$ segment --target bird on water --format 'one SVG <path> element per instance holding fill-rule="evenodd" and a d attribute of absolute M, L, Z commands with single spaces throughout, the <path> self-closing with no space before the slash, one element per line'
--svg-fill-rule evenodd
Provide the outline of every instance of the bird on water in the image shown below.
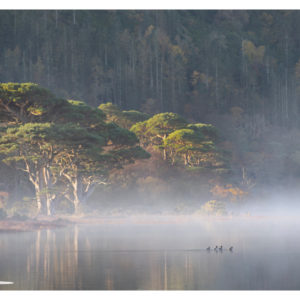
<path fill-rule="evenodd" d="M 217 247 L 219 246 L 215 246 L 215 248 L 213 250 L 217 252 L 218 251 L 222 252 L 224 249 L 222 245 L 221 246 Z M 231 252 L 233 251 L 233 246 L 232 246 L 227 249 Z M 208 251 L 212 250 L 211 249 L 210 245 L 208 248 L 205 249 Z"/>

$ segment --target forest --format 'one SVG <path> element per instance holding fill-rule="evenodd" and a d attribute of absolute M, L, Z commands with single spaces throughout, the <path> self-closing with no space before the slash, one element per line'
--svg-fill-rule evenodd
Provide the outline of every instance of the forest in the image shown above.
<path fill-rule="evenodd" d="M 168 170 L 178 167 L 183 169 L 192 168 L 193 172 L 211 170 L 221 174 L 227 172 L 225 155 L 217 145 L 219 137 L 216 128 L 209 124 L 189 123 L 177 113 L 160 113 L 152 116 L 135 110 L 123 111 L 111 103 L 102 104 L 97 108 L 93 108 L 81 101 L 67 100 L 55 97 L 51 92 L 33 83 L 5 83 L 0 85 L 1 128 L 0 137 L 0 151 L 3 167 L 1 176 L 5 175 L 6 186 L 13 185 L 6 191 L 2 191 L 2 215 L 6 214 L 6 208 L 22 212 L 52 215 L 57 210 L 66 211 L 70 210 L 76 214 L 83 211 L 89 199 L 98 186 L 110 185 L 110 193 L 114 194 L 123 181 L 130 190 L 134 190 L 133 183 L 129 184 L 130 180 L 136 182 L 143 179 L 153 181 L 145 169 L 138 177 L 126 169 L 127 165 L 150 158 L 150 152 L 158 154 L 160 163 L 164 163 Z M 22 196 L 26 191 L 23 186 L 31 190 L 32 195 L 26 199 Z M 98 189 L 97 197 L 105 192 L 106 188 Z M 135 172 L 143 170 L 139 164 L 135 168 Z M 105 196 L 112 201 L 114 195 Z M 17 208 L 19 203 L 23 209 Z M 146 185 L 140 183 L 141 188 Z M 142 193 L 138 198 L 143 198 Z M 161 168 L 157 167 L 159 173 Z"/>
<path fill-rule="evenodd" d="M 293 191 L 298 187 L 300 178 L 300 42 L 297 29 L 300 25 L 300 11 L 165 10 L 129 11 L 82 10 L 4 11 L 0 12 L 0 156 L 0 215 L 12 215 L 31 216 L 36 214 L 49 215 L 95 211 L 99 213 L 121 214 L 145 211 L 153 213 L 190 213 L 227 214 L 258 199 L 263 202 L 267 195 L 278 192 L 282 188 Z"/>

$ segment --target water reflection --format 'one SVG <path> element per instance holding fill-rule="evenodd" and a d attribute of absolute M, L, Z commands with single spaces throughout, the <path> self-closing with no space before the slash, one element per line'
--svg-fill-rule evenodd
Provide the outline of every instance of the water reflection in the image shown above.
<path fill-rule="evenodd" d="M 261 229 L 255 233 L 251 227 L 230 227 L 207 224 L 194 228 L 178 226 L 174 228 L 166 226 L 164 228 L 156 227 L 104 226 L 92 227 L 76 225 L 66 229 L 40 231 L 24 233 L 0 233 L 0 281 L 14 281 L 13 285 L 0 287 L 0 289 L 43 290 L 71 290 L 75 289 L 96 290 L 152 290 L 242 289 L 300 289 L 300 246 L 295 244 L 291 252 L 289 247 L 299 232 L 299 227 L 293 224 L 294 236 L 287 225 L 286 230 L 269 231 L 261 224 L 254 225 Z M 209 245 L 225 243 L 236 246 L 233 253 L 225 249 L 222 253 L 213 251 L 208 252 L 204 249 Z"/>

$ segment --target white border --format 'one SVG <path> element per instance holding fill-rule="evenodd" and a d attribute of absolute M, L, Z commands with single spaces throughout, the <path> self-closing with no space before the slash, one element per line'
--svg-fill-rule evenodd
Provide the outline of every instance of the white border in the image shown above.
<path fill-rule="evenodd" d="M 60 1 L 59 0 L 45 1 L 27 0 L 29 1 L 19 0 L 13 1 L 1 1 L 0 9 L 184 9 L 182 10 L 191 9 L 266 9 L 299 9 L 300 5 L 299 1 L 290 0 L 280 1 L 261 1 L 255 0 L 251 1 L 231 0 L 212 0 L 208 1 L 202 0 L 158 0 L 145 1 L 131 0 L 112 0 L 106 1 L 100 0 L 68 1 L 64 0 Z"/>
<path fill-rule="evenodd" d="M 278 1 L 277 3 L 269 1 L 265 2 L 259 1 L 232 1 L 234 0 L 204 1 L 199 0 L 169 1 L 156 0 L 146 1 L 121 0 L 99 1 L 92 0 L 76 1 L 60 1 L 54 0 L 47 2 L 29 0 L 27 1 L 16 0 L 12 2 L 3 1 L 0 5 L 0 9 L 27 9 L 102 9 L 182 9 L 256 9 L 300 9 L 300 3 L 293 1 Z M 206 299 L 212 299 L 217 298 L 235 300 L 246 299 L 265 299 L 270 297 L 272 299 L 299 299 L 300 295 L 300 291 L 204 291 L 181 291 L 177 292 L 171 291 L 164 292 L 150 291 L 119 292 L 115 291 L 110 292 L 72 291 L 65 292 L 51 291 L 42 292 L 38 291 L 31 292 L 25 291 L 7 292 L 9 291 L 0 291 L 0 295 L 2 299 L 28 299 L 32 300 L 49 299 L 62 299 L 66 298 L 79 299 L 86 296 L 89 300 L 98 299 L 105 296 L 105 299 L 128 299 L 132 300 L 169 299 L 182 299 L 182 297 L 188 297 L 192 300 L 199 300 L 202 296 Z"/>
<path fill-rule="evenodd" d="M 56 291 L 39 292 L 30 292 L 26 291 L 14 292 L 0 291 L 1 298 L 6 299 L 19 299 L 21 298 L 27 300 L 27 299 L 34 300 L 46 299 L 53 300 L 53 296 L 56 299 L 72 299 L 76 300 L 85 297 L 90 300 L 109 299 L 123 299 L 137 300 L 170 299 L 174 300 L 185 299 L 182 297 L 188 297 L 189 300 L 210 299 L 234 300 L 273 299 L 286 299 L 299 300 L 300 292 L 290 291 L 215 291 L 163 291 L 165 292 L 157 291 L 110 291 L 106 292 L 90 291 L 82 292 L 84 291 L 64 291 L 60 292 Z"/>

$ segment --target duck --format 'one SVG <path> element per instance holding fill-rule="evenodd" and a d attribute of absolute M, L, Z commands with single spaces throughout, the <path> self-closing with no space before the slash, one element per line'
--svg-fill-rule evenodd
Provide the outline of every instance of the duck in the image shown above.
<path fill-rule="evenodd" d="M 219 248 L 220 252 L 221 251 L 223 250 L 223 246 L 221 245 Z"/>
<path fill-rule="evenodd" d="M 210 245 L 209 247 L 206 248 L 206 251 L 210 251 L 211 249 Z"/>
<path fill-rule="evenodd" d="M 218 251 L 218 246 L 215 246 L 214 251 Z"/>
<path fill-rule="evenodd" d="M 233 247 L 232 245 L 229 249 L 229 251 L 231 251 L 232 253 L 233 249 Z"/>

